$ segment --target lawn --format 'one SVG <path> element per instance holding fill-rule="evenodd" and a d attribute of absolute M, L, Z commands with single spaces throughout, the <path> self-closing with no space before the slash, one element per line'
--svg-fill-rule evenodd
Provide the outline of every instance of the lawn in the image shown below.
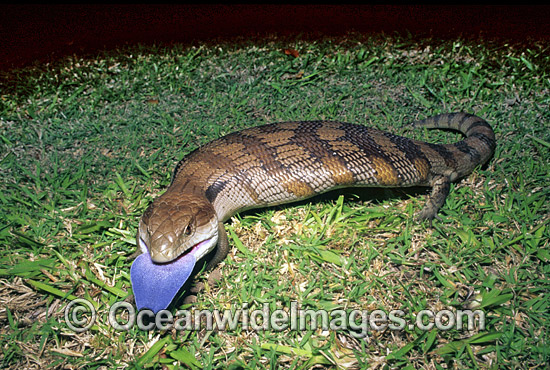
<path fill-rule="evenodd" d="M 304 37 L 221 41 L 194 45 L 134 46 L 83 56 L 74 56 L 1 74 L 0 108 L 0 325 L 1 367 L 12 369 L 67 368 L 186 368 L 383 369 L 545 368 L 550 361 L 550 44 L 542 43 L 509 44 L 502 41 L 349 34 L 345 37 L 308 40 Z M 210 330 L 204 325 L 188 330 L 173 328 L 120 330 L 109 319 L 109 309 L 118 302 L 133 303 L 129 272 L 139 218 L 149 203 L 169 185 L 176 162 L 199 146 L 235 130 L 279 121 L 328 119 L 363 124 L 413 138 L 444 144 L 460 140 L 459 133 L 410 129 L 408 123 L 437 113 L 465 111 L 481 116 L 494 127 L 498 147 L 489 163 L 454 185 L 434 227 L 412 220 L 428 195 L 425 190 L 372 189 L 335 192 L 296 204 L 251 211 L 232 217 L 225 225 L 232 249 L 220 268 L 218 281 L 207 280 L 208 273 L 196 276 L 205 286 L 193 307 L 180 303 L 170 311 L 252 310 L 324 310 L 333 316 L 358 310 L 363 314 L 399 312 L 406 325 L 369 330 L 349 324 L 326 330 L 310 323 L 302 330 L 289 327 L 263 329 L 242 323 L 228 330 Z M 434 327 L 435 316 L 411 326 L 422 311 L 454 313 L 479 310 L 484 322 L 470 327 Z M 97 314 L 90 329 L 75 332 L 67 306 L 82 299 L 91 302 Z M 117 323 L 129 318 L 128 312 L 120 312 Z"/>

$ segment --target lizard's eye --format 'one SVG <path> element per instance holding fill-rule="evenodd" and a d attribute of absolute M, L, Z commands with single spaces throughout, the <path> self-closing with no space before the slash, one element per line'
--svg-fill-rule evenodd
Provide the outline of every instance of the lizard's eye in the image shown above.
<path fill-rule="evenodd" d="M 186 236 L 190 236 L 192 233 L 192 231 L 190 225 L 188 225 L 183 229 L 182 233 Z"/>

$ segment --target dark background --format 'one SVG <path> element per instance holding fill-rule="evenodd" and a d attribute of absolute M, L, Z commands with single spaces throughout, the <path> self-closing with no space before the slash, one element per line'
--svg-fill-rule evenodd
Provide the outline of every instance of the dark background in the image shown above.
<path fill-rule="evenodd" d="M 550 6 L 486 5 L 473 6 L 387 5 L 221 5 L 217 4 L 201 5 L 61 5 L 29 4 L 23 5 L 0 5 L 0 68 L 4 69 L 16 66 L 23 66 L 34 61 L 44 62 L 71 53 L 81 54 L 133 43 L 205 41 L 212 38 L 242 36 L 260 36 L 273 33 L 284 35 L 303 33 L 311 37 L 326 35 L 340 35 L 349 31 L 399 33 L 410 32 L 414 35 L 444 37 L 481 37 L 485 39 L 495 38 L 521 42 L 529 39 L 550 40 Z"/>

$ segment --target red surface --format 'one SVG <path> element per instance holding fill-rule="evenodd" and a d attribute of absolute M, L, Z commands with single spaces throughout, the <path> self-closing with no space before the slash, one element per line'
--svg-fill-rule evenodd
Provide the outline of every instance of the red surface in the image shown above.
<path fill-rule="evenodd" d="M 383 31 L 387 33 L 408 31 L 414 34 L 430 34 L 437 37 L 476 36 L 481 35 L 486 38 L 503 38 L 521 40 L 529 37 L 549 40 L 550 33 L 550 6 L 513 6 L 509 5 L 493 6 L 483 5 L 479 6 L 381 5 L 71 5 L 36 5 L 0 5 L 0 68 L 25 65 L 37 59 L 43 61 L 70 53 L 88 52 L 136 42 L 186 42 L 222 37 L 262 35 L 268 33 L 288 34 L 295 33 L 310 33 L 314 35 L 338 35 L 352 30 L 368 33 Z"/>

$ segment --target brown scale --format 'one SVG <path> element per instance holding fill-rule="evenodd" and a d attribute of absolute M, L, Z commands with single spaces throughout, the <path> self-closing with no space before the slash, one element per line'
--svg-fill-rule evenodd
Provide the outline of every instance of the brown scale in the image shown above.
<path fill-rule="evenodd" d="M 491 157 L 495 147 L 495 135 L 490 126 L 481 118 L 465 113 L 445 114 L 414 123 L 418 127 L 456 129 L 468 136 L 458 143 L 442 145 L 421 142 L 363 126 L 340 122 L 311 121 L 279 123 L 252 128 L 233 133 L 216 140 L 190 153 L 177 165 L 171 185 L 163 195 L 154 201 L 144 215 L 142 222 L 147 228 L 148 249 L 156 248 L 155 240 L 164 240 L 163 250 L 170 251 L 166 244 L 167 235 L 175 241 L 178 230 L 188 230 L 187 226 L 176 225 L 164 219 L 179 220 L 190 219 L 203 224 L 208 222 L 197 218 L 216 218 L 220 223 L 241 210 L 296 201 L 341 186 L 374 186 L 379 187 L 424 186 L 432 187 L 432 192 L 417 218 L 431 221 L 445 202 L 450 182 L 467 175 L 477 166 L 484 163 Z M 180 198 L 188 202 L 197 197 L 196 204 L 211 203 L 192 215 L 181 215 L 191 209 L 180 206 L 181 212 L 175 208 Z M 220 242 L 211 266 L 223 259 L 227 253 L 227 242 Z M 165 260 L 176 258 L 175 253 L 165 252 Z M 173 250 L 181 251 L 191 247 L 174 246 Z M 220 240 L 226 240 L 225 235 L 221 235 Z M 220 232 L 225 233 L 221 225 Z"/>

